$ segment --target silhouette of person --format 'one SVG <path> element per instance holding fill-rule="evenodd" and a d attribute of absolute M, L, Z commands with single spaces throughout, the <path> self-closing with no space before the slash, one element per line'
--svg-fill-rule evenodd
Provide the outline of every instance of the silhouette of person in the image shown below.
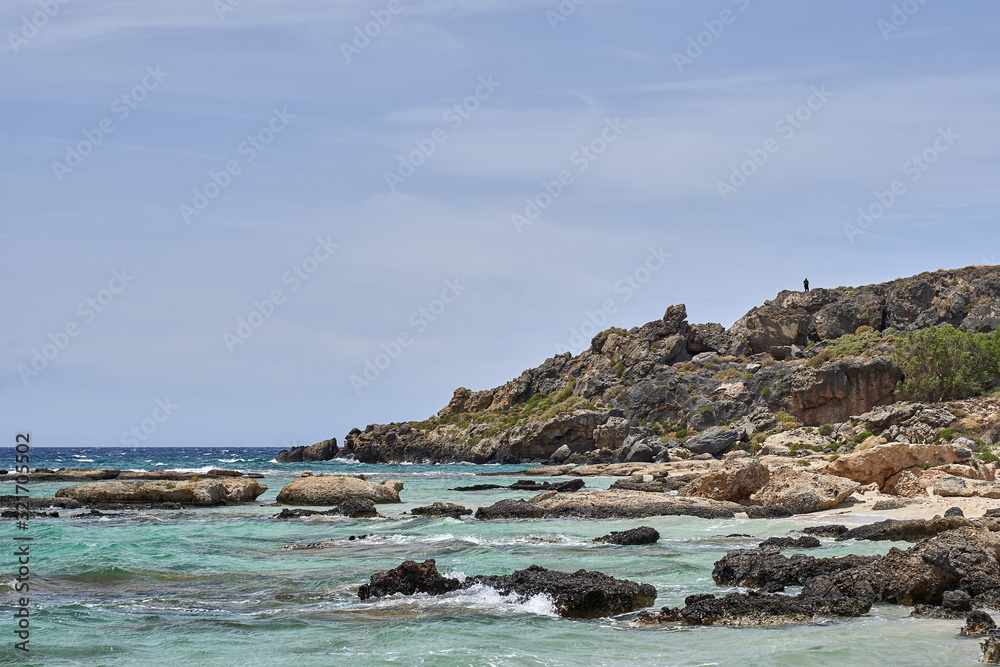
<path fill-rule="evenodd" d="M 808 278 L 803 281 L 804 291 L 806 292 L 810 291 Z"/>

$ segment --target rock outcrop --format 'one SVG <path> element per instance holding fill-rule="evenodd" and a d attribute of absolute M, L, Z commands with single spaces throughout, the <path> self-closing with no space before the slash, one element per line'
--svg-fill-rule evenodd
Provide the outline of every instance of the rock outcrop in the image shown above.
<path fill-rule="evenodd" d="M 613 327 L 597 334 L 583 352 L 558 354 L 497 388 L 480 391 L 458 388 L 446 407 L 427 420 L 352 429 L 337 455 L 371 463 L 411 461 L 494 463 L 588 463 L 667 461 L 694 453 L 718 456 L 748 441 L 757 431 L 784 432 L 801 425 L 844 424 L 856 415 L 871 419 L 871 431 L 883 441 L 935 442 L 935 429 L 947 426 L 948 413 L 902 416 L 873 409 L 893 403 L 902 373 L 890 360 L 896 334 L 946 323 L 971 331 L 990 331 L 1000 324 L 1000 267 L 974 267 L 929 273 L 877 285 L 783 293 L 748 313 L 727 331 L 717 324 L 688 324 L 685 305 L 670 306 L 661 318 L 630 330 Z M 824 436 L 820 447 L 844 445 L 861 430 L 848 435 L 846 426 L 835 438 Z M 844 336 L 853 336 L 848 345 L 837 345 Z M 786 440 L 786 446 L 804 443 Z"/>
<path fill-rule="evenodd" d="M 174 482 L 164 481 L 100 481 L 66 487 L 58 490 L 54 497 L 72 499 L 86 506 L 97 505 L 138 503 L 151 504 L 163 503 L 207 506 L 251 502 L 266 491 L 268 487 L 254 479 L 228 477 L 219 479 L 187 480 Z"/>
<path fill-rule="evenodd" d="M 281 489 L 277 497 L 277 503 L 292 505 L 334 506 L 350 499 L 365 499 L 377 503 L 391 503 L 400 502 L 399 490 L 395 487 L 402 483 L 389 481 L 381 484 L 351 477 L 321 476 L 310 476 L 294 480 Z"/>
<path fill-rule="evenodd" d="M 767 507 L 777 506 L 782 507 L 794 514 L 803 514 L 831 509 L 838 506 L 848 498 L 860 485 L 852 480 L 832 475 L 808 473 L 785 466 L 773 471 L 768 482 L 748 499 L 750 504 Z"/>
<path fill-rule="evenodd" d="M 513 500 L 503 500 L 490 506 L 478 508 L 475 517 L 480 520 L 570 517 L 598 519 L 611 518 L 641 518 L 653 516 L 670 516 L 685 515 L 706 518 L 733 518 L 736 512 L 744 511 L 742 507 L 736 504 L 695 498 L 677 498 L 639 491 L 595 490 L 566 494 L 560 494 L 536 502 Z"/>
<path fill-rule="evenodd" d="M 295 446 L 288 450 L 281 450 L 276 456 L 276 461 L 280 463 L 297 462 L 325 461 L 334 459 L 338 453 L 337 438 L 332 438 L 310 446 Z"/>
<path fill-rule="evenodd" d="M 406 561 L 392 570 L 372 575 L 369 583 L 361 586 L 357 594 L 361 601 L 396 594 L 411 595 L 418 593 L 437 595 L 477 585 L 489 586 L 504 595 L 527 599 L 540 595 L 550 598 L 561 616 L 573 618 L 598 618 L 630 612 L 651 605 L 656 599 L 656 590 L 652 585 L 614 578 L 599 572 L 589 572 L 582 569 L 572 573 L 549 570 L 536 565 L 505 575 L 478 575 L 461 582 L 457 579 L 444 577 L 437 572 L 435 560 L 429 559 L 421 563 Z"/>

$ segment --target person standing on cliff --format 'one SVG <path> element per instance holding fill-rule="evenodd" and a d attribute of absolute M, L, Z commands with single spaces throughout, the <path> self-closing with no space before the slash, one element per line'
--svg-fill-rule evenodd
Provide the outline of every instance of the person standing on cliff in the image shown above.
<path fill-rule="evenodd" d="M 804 279 L 803 283 L 804 289 L 805 293 L 806 292 L 810 291 L 808 279 Z"/>

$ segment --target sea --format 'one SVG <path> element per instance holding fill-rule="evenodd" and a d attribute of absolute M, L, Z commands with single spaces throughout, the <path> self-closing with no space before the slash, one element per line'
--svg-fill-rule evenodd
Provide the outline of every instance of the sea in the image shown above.
<path fill-rule="evenodd" d="M 410 516 L 410 508 L 445 500 L 474 509 L 504 498 L 528 498 L 533 493 L 503 490 L 456 492 L 453 487 L 481 483 L 511 483 L 515 478 L 478 476 L 487 472 L 517 472 L 523 466 L 429 465 L 369 465 L 343 461 L 278 464 L 275 448 L 31 448 L 31 467 L 206 471 L 218 467 L 262 474 L 269 489 L 256 503 L 238 506 L 128 512 L 117 516 L 88 516 L 85 510 L 60 510 L 58 518 L 32 518 L 23 530 L 11 519 L 0 520 L 0 587 L 9 603 L 0 622 L 0 664 L 31 666 L 313 666 L 424 665 L 443 666 L 756 665 L 846 666 L 851 665 L 974 665 L 980 653 L 977 640 L 958 637 L 959 621 L 909 618 L 910 608 L 879 604 L 861 618 L 764 628 L 639 626 L 631 614 L 592 620 L 562 619 L 544 595 L 522 600 L 481 587 L 434 597 L 422 594 L 361 602 L 356 591 L 371 575 L 410 560 L 435 559 L 440 572 L 453 577 L 509 573 L 535 564 L 562 571 L 591 570 L 656 586 L 656 606 L 683 606 L 684 597 L 697 593 L 724 594 L 738 589 L 716 587 L 711 576 L 714 562 L 731 549 L 753 547 L 762 539 L 814 524 L 874 520 L 830 513 L 778 520 L 705 520 L 692 517 L 654 517 L 636 520 L 526 520 L 485 522 Z M 277 491 L 305 471 L 403 481 L 402 503 L 378 506 L 382 519 L 323 517 L 275 520 Z M 18 650 L 18 606 L 16 545 L 30 544 L 29 651 Z M 642 546 L 594 544 L 594 537 L 642 525 L 654 526 L 662 536 L 657 544 Z M 839 543 L 827 538 L 809 555 L 882 554 L 906 543 Z M 33 497 L 51 496 L 67 483 L 30 484 Z M 13 468 L 14 449 L 0 449 L 0 468 Z M 589 488 L 607 488 L 613 478 L 586 478 Z M 0 482 L 0 494 L 14 494 L 13 483 Z M 309 549 L 282 549 L 288 545 L 312 545 Z"/>

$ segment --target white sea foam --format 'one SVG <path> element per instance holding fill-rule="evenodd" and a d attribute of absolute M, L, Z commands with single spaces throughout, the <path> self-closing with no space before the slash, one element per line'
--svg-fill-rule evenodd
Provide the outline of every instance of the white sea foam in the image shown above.
<path fill-rule="evenodd" d="M 412 596 L 395 595 L 378 600 L 375 604 L 375 608 L 390 608 L 415 605 L 420 608 L 443 609 L 459 608 L 506 615 L 524 613 L 553 617 L 559 617 L 552 599 L 546 595 L 540 594 L 527 598 L 514 594 L 505 595 L 493 588 L 478 584 L 467 589 L 437 596 L 420 593 Z M 464 581 L 466 576 L 461 572 L 452 572 L 447 575 Z"/>

